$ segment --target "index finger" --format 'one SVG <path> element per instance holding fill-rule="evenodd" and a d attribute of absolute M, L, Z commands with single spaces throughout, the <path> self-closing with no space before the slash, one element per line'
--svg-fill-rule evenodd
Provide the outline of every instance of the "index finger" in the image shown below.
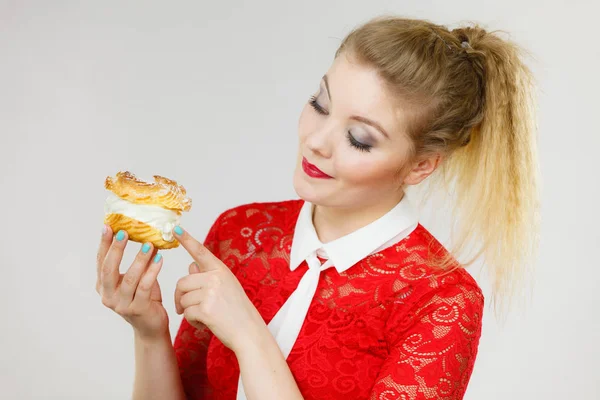
<path fill-rule="evenodd" d="M 179 226 L 176 226 L 173 231 L 177 239 L 194 260 L 197 264 L 201 272 L 204 272 L 218 269 L 219 263 L 214 261 L 219 261 L 206 247 L 195 239 L 186 231 Z"/>

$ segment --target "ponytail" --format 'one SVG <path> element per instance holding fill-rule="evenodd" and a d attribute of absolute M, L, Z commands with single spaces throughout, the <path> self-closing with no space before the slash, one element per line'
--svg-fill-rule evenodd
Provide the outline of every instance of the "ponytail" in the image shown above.
<path fill-rule="evenodd" d="M 471 258 L 461 261 L 463 265 L 470 265 L 480 256 L 488 270 L 493 289 L 492 298 L 496 311 L 510 305 L 524 287 L 532 270 L 538 242 L 539 214 L 539 179 L 536 138 L 537 132 L 533 75 L 520 58 L 521 49 L 515 44 L 501 39 L 479 28 L 453 30 L 459 41 L 467 40 L 474 52 L 481 56 L 470 60 L 475 63 L 480 62 L 481 78 L 483 89 L 482 116 L 481 121 L 471 128 L 468 143 L 451 152 L 438 175 L 448 187 L 452 187 L 454 192 L 453 213 L 458 224 L 454 228 L 452 253 L 459 256 L 471 250 Z M 472 243 L 478 243 L 473 253 Z"/>

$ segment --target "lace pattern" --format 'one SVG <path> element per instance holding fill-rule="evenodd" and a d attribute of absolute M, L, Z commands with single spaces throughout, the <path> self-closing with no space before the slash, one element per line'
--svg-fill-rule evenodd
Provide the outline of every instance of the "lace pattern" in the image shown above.
<path fill-rule="evenodd" d="M 299 336 L 287 360 L 298 386 L 306 399 L 459 399 L 463 396 L 472 371 L 481 332 L 481 320 L 484 300 L 480 289 L 468 273 L 462 269 L 440 272 L 431 262 L 431 254 L 444 254 L 445 250 L 425 228 L 420 225 L 409 236 L 393 246 L 367 257 L 342 274 L 331 268 L 323 272 L 318 288 Z M 205 245 L 234 272 L 254 305 L 268 323 L 291 294 L 308 267 L 305 262 L 293 272 L 289 270 L 289 257 L 294 227 L 302 202 L 296 200 L 276 203 L 255 203 L 228 210 L 219 217 L 207 235 Z M 235 355 L 206 329 L 194 329 L 183 319 L 174 344 L 184 386 L 189 399 L 235 399 L 239 369 Z"/>

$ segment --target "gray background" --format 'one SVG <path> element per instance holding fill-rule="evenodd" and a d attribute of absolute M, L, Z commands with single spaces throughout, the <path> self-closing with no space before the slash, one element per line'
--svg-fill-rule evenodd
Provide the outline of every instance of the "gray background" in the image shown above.
<path fill-rule="evenodd" d="M 600 344 L 598 233 L 598 130 L 600 53 L 597 27 L 598 3 L 590 1 L 340 1 L 180 2 L 71 1 L 0 1 L 0 159 L 2 227 L 0 231 L 0 313 L 0 396 L 4 399 L 129 399 L 133 377 L 132 332 L 126 323 L 102 305 L 95 291 L 95 254 L 102 224 L 105 177 L 125 168 L 146 178 L 158 173 L 184 183 L 195 205 L 182 224 L 201 240 L 219 212 L 241 203 L 296 198 L 291 182 L 297 146 L 297 123 L 300 111 L 330 63 L 341 38 L 354 26 L 382 12 L 392 12 L 454 26 L 472 19 L 491 29 L 505 29 L 535 57 L 529 62 L 540 83 L 540 154 L 543 177 L 543 230 L 535 284 L 528 306 L 515 309 L 502 327 L 488 308 L 479 353 L 466 399 L 598 399 Z M 160 279 L 173 334 L 181 319 L 174 312 L 172 295 L 176 281 L 187 272 L 189 258 L 182 249 L 164 252 L 165 264 Z M 431 216 L 431 207 L 424 203 L 422 222 L 441 239 L 446 241 L 447 215 Z M 477 266 L 469 270 L 489 295 L 490 287 Z M 129 262 L 139 245 L 130 244 L 125 260 Z"/>

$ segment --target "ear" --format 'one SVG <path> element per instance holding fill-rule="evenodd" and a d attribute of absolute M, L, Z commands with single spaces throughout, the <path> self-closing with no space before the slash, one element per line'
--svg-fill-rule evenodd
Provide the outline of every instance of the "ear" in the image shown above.
<path fill-rule="evenodd" d="M 409 185 L 417 185 L 425 179 L 435 171 L 441 162 L 442 158 L 441 153 L 435 153 L 430 155 L 421 157 L 414 162 L 411 168 L 405 176 L 402 184 Z"/>

